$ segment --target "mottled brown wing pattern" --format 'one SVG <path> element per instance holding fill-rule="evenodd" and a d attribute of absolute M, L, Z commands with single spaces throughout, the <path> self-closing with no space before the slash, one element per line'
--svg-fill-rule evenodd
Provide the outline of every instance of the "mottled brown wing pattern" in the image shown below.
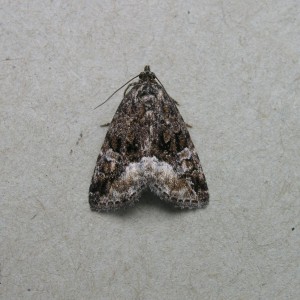
<path fill-rule="evenodd" d="M 134 112 L 137 108 L 132 100 L 132 90 L 123 99 L 110 125 L 99 155 L 97 161 L 89 191 L 89 201 L 91 209 L 97 211 L 105 211 L 133 205 L 138 199 L 145 185 L 145 180 L 141 177 L 128 180 L 124 180 L 123 176 L 127 167 L 131 163 L 140 161 L 143 155 L 140 151 L 141 140 L 138 134 L 141 130 L 140 126 Z"/>
<path fill-rule="evenodd" d="M 176 207 L 185 208 L 191 208 L 204 207 L 208 204 L 209 196 L 205 176 L 202 169 L 199 158 L 196 152 L 185 123 L 178 110 L 174 100 L 168 96 L 164 90 L 158 93 L 155 103 L 159 105 L 156 109 L 157 112 L 154 124 L 156 124 L 153 134 L 150 153 L 150 157 L 155 156 L 159 161 L 164 162 L 171 166 L 174 172 L 171 174 L 167 172 L 164 175 L 157 177 L 155 186 L 150 183 L 150 188 L 163 199 L 174 204 Z"/>
<path fill-rule="evenodd" d="M 206 207 L 209 198 L 208 190 L 204 174 L 198 157 L 186 126 L 177 108 L 174 100 L 170 98 L 162 86 L 156 82 L 154 73 L 146 70 L 140 74 L 140 81 L 132 85 L 131 89 L 124 97 L 111 123 L 98 157 L 89 193 L 89 201 L 92 210 L 101 211 L 106 211 L 132 205 L 139 200 L 140 194 L 147 186 L 162 199 L 171 203 L 176 207 L 189 208 Z"/>

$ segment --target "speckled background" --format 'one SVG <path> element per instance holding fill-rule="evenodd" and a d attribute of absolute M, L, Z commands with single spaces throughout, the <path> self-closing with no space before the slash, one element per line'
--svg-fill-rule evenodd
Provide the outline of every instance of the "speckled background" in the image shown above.
<path fill-rule="evenodd" d="M 203 0 L 183 1 L 1 1 L 0 10 L 0 105 L 1 138 L 0 243 L 0 299 L 298 299 L 300 276 L 299 264 L 300 126 L 300 5 L 298 0 L 274 1 Z M 184 212 L 172 210 L 152 194 L 144 194 L 138 206 L 119 214 L 97 214 L 90 211 L 88 203 L 88 189 L 98 153 L 107 130 L 99 126 L 110 121 L 123 96 L 121 91 L 109 102 L 97 110 L 92 109 L 126 81 L 143 70 L 144 64 L 149 64 L 171 96 L 179 102 L 182 116 L 193 127 L 190 131 L 206 175 L 211 197 L 208 209 Z"/>

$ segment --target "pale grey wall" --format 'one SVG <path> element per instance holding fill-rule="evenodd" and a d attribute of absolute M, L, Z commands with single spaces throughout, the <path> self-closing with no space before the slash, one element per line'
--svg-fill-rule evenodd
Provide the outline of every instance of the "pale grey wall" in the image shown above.
<path fill-rule="evenodd" d="M 0 10 L 1 160 L 0 243 L 0 299 L 296 299 L 299 294 L 299 235 L 300 123 L 299 119 L 300 73 L 299 68 L 300 34 L 299 1 L 222 1 L 216 0 L 166 1 L 2 1 Z M 200 157 L 210 189 L 211 201 L 207 209 L 187 212 L 175 212 L 148 193 L 136 207 L 120 214 L 97 214 L 89 211 L 88 190 L 95 162 L 106 132 L 99 125 L 110 121 L 122 97 L 121 91 L 109 103 L 95 111 L 91 110 L 129 78 L 139 73 L 149 63 L 171 96 L 180 103 L 180 110 L 186 122 L 193 126 L 190 132 Z"/>

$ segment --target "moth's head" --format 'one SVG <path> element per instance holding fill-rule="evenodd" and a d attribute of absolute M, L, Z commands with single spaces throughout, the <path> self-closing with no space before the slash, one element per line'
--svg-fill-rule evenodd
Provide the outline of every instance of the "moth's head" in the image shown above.
<path fill-rule="evenodd" d="M 139 77 L 141 81 L 154 81 L 156 77 L 154 73 L 150 71 L 150 66 L 148 65 L 146 65 L 144 69 L 144 71 L 139 74 Z"/>

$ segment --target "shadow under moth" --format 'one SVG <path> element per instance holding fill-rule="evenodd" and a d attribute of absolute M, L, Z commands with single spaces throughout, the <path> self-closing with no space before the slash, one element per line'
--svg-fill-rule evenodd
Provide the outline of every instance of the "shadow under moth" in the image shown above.
<path fill-rule="evenodd" d="M 139 76 L 139 80 L 128 85 L 124 93 L 124 97 L 118 108 L 108 129 L 104 142 L 97 160 L 89 191 L 89 201 L 91 210 L 100 212 L 114 210 L 132 205 L 138 201 L 143 190 L 148 188 L 163 200 L 179 208 L 203 208 L 208 204 L 209 196 L 206 180 L 197 154 L 186 125 L 176 106 L 176 101 L 170 97 L 155 74 L 150 71 L 150 66 L 145 66 L 144 71 L 129 81 L 125 85 Z"/>

